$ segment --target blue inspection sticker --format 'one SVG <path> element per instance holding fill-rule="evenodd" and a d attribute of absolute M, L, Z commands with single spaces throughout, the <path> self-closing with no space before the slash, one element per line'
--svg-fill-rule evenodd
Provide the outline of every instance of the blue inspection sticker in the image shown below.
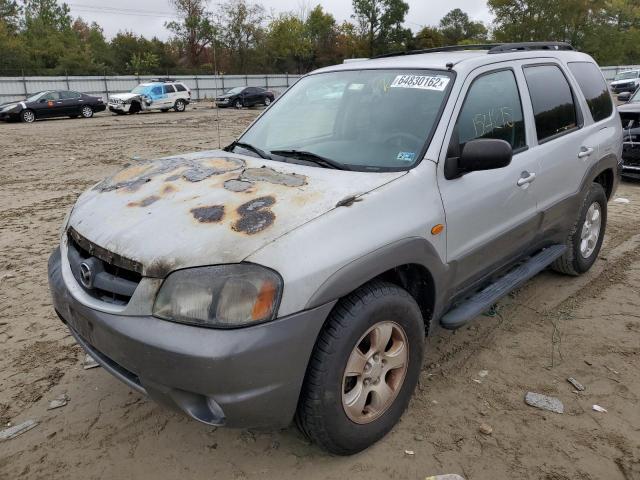
<path fill-rule="evenodd" d="M 399 152 L 397 159 L 398 161 L 409 162 L 413 162 L 415 159 L 416 154 L 413 152 Z"/>

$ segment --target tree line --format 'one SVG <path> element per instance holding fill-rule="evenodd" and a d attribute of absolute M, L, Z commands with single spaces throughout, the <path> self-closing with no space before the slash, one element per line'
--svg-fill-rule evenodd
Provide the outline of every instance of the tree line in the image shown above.
<path fill-rule="evenodd" d="M 475 21 L 459 8 L 453 9 L 435 25 L 426 25 L 415 32 L 404 25 L 410 6 L 403 0 L 352 0 L 352 14 L 349 20 L 340 22 L 320 5 L 300 8 L 297 12 L 271 13 L 262 4 L 248 0 L 226 0 L 215 4 L 208 0 L 167 0 L 176 18 L 164 25 L 170 33 L 169 39 L 147 38 L 128 31 L 122 31 L 108 39 L 99 24 L 72 17 L 69 7 L 54 0 L 0 0 L 0 75 L 191 74 L 302 73 L 351 58 L 369 57 L 386 53 L 463 44 L 552 40 L 569 42 L 579 49 L 593 55 L 601 65 L 632 64 L 640 63 L 640 6 L 638 0 L 488 0 L 487 4 L 495 20 L 488 25 Z"/>

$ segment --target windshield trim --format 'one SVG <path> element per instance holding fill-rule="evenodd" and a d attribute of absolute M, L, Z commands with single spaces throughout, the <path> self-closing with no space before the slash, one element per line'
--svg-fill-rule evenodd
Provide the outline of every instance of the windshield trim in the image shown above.
<path fill-rule="evenodd" d="M 411 165 L 403 167 L 371 167 L 346 164 L 344 165 L 350 169 L 347 171 L 375 173 L 403 172 L 412 170 L 422 163 L 430 146 L 439 125 L 442 120 L 442 115 L 450 100 L 452 91 L 457 79 L 457 72 L 453 70 L 438 68 L 433 68 L 425 67 L 421 68 L 397 67 L 373 68 L 356 68 L 357 62 L 353 68 L 334 70 L 327 70 L 311 72 L 301 77 L 273 102 L 270 107 L 264 110 L 247 128 L 235 141 L 242 142 L 243 137 L 247 134 L 269 109 L 289 93 L 294 86 L 303 79 L 312 76 L 344 72 L 377 71 L 400 71 L 404 70 L 411 71 L 419 71 L 442 72 L 451 76 L 451 80 L 445 90 L 441 104 L 434 122 L 429 133 L 426 137 L 422 147 L 419 152 L 415 161 Z M 273 159 L 275 162 L 281 160 Z"/>

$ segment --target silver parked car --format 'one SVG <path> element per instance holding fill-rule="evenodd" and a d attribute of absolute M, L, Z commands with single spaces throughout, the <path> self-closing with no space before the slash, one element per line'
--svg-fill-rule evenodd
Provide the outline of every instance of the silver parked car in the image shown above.
<path fill-rule="evenodd" d="M 106 369 L 135 390 L 207 424 L 233 427 L 286 426 L 294 419 L 309 438 L 335 454 L 351 454 L 365 449 L 388 433 L 405 410 L 416 385 L 423 360 L 424 338 L 436 328 L 458 329 L 546 267 L 571 276 L 587 272 L 598 256 L 605 232 L 608 202 L 619 182 L 623 130 L 604 79 L 593 59 L 563 43 L 490 45 L 476 50 L 449 48 L 379 58 L 322 69 L 304 77 L 268 108 L 246 132 L 225 150 L 187 154 L 134 164 L 83 193 L 65 222 L 60 244 L 49 260 L 49 280 L 55 308 L 78 342 Z"/>

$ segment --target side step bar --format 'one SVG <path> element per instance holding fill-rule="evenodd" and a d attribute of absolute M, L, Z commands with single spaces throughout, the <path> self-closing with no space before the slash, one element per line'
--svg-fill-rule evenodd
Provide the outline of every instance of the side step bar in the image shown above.
<path fill-rule="evenodd" d="M 543 250 L 490 285 L 450 310 L 442 317 L 440 322 L 443 328 L 453 330 L 460 328 L 487 310 L 500 299 L 539 273 L 565 253 L 567 247 L 563 245 L 554 245 Z"/>

